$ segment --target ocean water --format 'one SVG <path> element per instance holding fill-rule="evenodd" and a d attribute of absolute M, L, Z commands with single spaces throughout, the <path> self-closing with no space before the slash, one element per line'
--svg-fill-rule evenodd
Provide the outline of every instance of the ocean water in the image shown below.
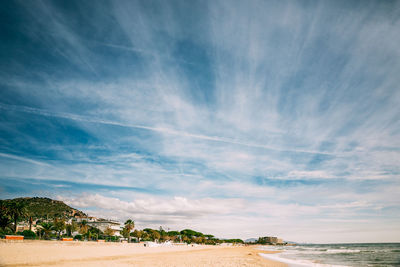
<path fill-rule="evenodd" d="M 355 267 L 362 266 L 377 266 L 381 267 L 390 266 L 400 266 L 400 243 L 373 243 L 369 244 L 310 244 L 291 246 L 263 246 L 259 249 L 270 251 L 281 251 L 281 253 L 273 254 L 259 254 L 262 256 L 271 259 L 287 263 L 290 267 L 297 267 L 312 266 L 317 267 L 336 266 L 351 266 Z"/>

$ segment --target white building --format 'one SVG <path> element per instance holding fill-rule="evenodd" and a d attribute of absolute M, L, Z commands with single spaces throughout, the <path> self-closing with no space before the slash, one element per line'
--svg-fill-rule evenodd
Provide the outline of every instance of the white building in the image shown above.
<path fill-rule="evenodd" d="M 108 228 L 112 229 L 114 232 L 114 236 L 121 236 L 121 232 L 123 228 L 122 224 L 120 222 L 109 220 L 102 220 L 98 219 L 100 220 L 88 222 L 87 224 L 90 226 L 97 228 L 101 231 L 103 232 Z"/>

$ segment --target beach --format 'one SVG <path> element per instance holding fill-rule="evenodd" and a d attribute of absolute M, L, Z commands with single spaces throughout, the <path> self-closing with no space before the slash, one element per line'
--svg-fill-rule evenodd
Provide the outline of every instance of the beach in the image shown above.
<path fill-rule="evenodd" d="M 145 247 L 141 244 L 115 243 L 77 242 L 45 241 L 39 241 L 7 242 L 1 239 L 0 246 L 0 266 L 172 266 L 241 266 L 255 266 L 278 267 L 288 266 L 283 263 L 265 259 L 260 256 L 256 246 L 220 247 L 222 246 L 173 246 Z M 270 252 L 262 251 L 262 253 L 276 253 Z"/>

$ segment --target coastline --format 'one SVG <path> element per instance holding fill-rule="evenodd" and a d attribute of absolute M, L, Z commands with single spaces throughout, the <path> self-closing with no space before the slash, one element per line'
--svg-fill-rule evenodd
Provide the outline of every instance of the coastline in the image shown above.
<path fill-rule="evenodd" d="M 201 246 L 184 246 L 144 247 L 143 244 L 113 243 L 77 242 L 43 241 L 4 242 L 0 242 L 0 266 L 79 266 L 83 265 L 88 266 L 199 266 L 250 266 L 283 267 L 288 265 L 283 263 L 263 258 L 259 254 L 261 251 L 257 249 L 258 246 L 249 246 L 227 247 L 200 245 Z M 264 253 L 277 253 L 273 251 L 262 251 Z"/>
<path fill-rule="evenodd" d="M 400 243 L 336 243 L 334 244 L 307 244 L 283 247 L 270 247 L 264 246 L 259 248 L 262 250 L 273 251 L 279 251 L 279 254 L 266 254 L 262 251 L 260 251 L 260 255 L 268 259 L 282 262 L 294 267 L 315 266 L 339 267 L 360 266 L 399 266 L 400 260 Z"/>

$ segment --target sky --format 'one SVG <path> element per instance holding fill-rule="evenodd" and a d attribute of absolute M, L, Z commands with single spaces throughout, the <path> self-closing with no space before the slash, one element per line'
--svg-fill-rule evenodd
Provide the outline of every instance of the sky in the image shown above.
<path fill-rule="evenodd" d="M 58 199 L 93 216 L 119 220 L 134 219 L 138 229 L 149 227 L 179 230 L 190 228 L 222 238 L 257 238 L 261 236 L 278 236 L 290 241 L 321 243 L 350 242 L 400 242 L 400 1 L 172 1 L 9 1 L 1 2 L 0 11 L 0 199 L 37 195 Z"/>

